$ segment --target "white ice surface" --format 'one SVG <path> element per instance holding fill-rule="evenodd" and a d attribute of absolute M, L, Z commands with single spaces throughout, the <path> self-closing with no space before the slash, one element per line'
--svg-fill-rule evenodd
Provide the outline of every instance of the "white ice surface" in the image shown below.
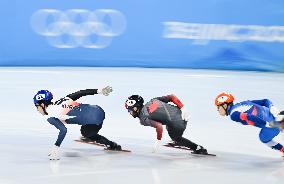
<path fill-rule="evenodd" d="M 0 74 L 1 113 L 0 124 L 0 184 L 67 184 L 88 183 L 97 184 L 101 183 L 146 184 L 188 184 L 192 183 L 241 184 L 245 183 L 254 184 L 266 183 L 273 184 L 284 182 L 284 160 L 279 152 L 270 149 L 261 143 L 258 138 L 259 129 L 255 127 L 243 126 L 219 116 L 214 105 L 214 98 L 219 92 L 226 91 L 233 93 L 238 100 L 270 98 L 279 109 L 284 109 L 284 75 L 275 73 L 236 72 L 220 71 L 194 70 L 145 69 L 79 68 L 0 68 Z M 80 89 L 104 87 L 106 85 L 112 85 L 115 91 L 108 97 L 100 95 L 90 96 L 82 98 L 81 102 L 100 105 L 106 112 L 106 118 L 103 128 L 100 133 L 120 144 L 125 148 L 132 150 L 132 153 L 111 153 L 104 151 L 99 147 L 77 143 L 72 141 L 80 136 L 79 126 L 75 125 L 68 126 L 68 133 L 62 145 L 62 159 L 58 161 L 48 161 L 47 154 L 57 137 L 57 129 L 45 122 L 41 115 L 37 113 L 33 105 L 32 98 L 35 92 L 40 89 L 50 89 L 54 94 L 55 98 L 59 98 Z M 151 153 L 156 136 L 153 128 L 141 126 L 136 119 L 130 117 L 124 107 L 124 101 L 130 94 L 141 94 L 146 101 L 153 97 L 175 93 L 188 108 L 190 115 L 190 122 L 184 136 L 204 146 L 211 152 L 217 154 L 217 157 L 200 158 L 191 156 L 185 151 L 161 147 L 160 152 L 155 154 Z M 164 144 L 170 140 L 165 130 L 163 140 Z M 283 137 L 279 139 L 284 143 Z"/>

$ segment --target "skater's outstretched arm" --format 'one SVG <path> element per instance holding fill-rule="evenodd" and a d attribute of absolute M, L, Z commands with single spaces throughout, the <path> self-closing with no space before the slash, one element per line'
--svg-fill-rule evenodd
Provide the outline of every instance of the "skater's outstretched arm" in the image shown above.
<path fill-rule="evenodd" d="M 158 122 L 154 122 L 152 125 L 155 129 L 156 127 L 157 139 L 157 140 L 161 140 L 162 139 L 163 129 L 162 124 Z"/>
<path fill-rule="evenodd" d="M 71 94 L 70 94 L 66 96 L 70 98 L 74 101 L 84 96 L 98 94 L 102 94 L 106 96 L 107 96 L 113 91 L 112 88 L 113 87 L 108 86 L 107 87 L 100 89 L 90 89 L 80 90 Z"/>
<path fill-rule="evenodd" d="M 62 122 L 58 119 L 54 117 L 51 117 L 47 119 L 48 122 L 53 125 L 58 129 L 59 129 L 59 134 L 54 146 L 52 148 L 48 156 L 50 160 L 59 160 L 60 158 L 60 153 L 59 148 L 66 135 L 67 131 L 67 129 Z"/>
<path fill-rule="evenodd" d="M 184 106 L 182 102 L 173 94 L 170 95 L 159 97 L 154 98 L 157 99 L 166 103 L 171 102 L 172 102 L 180 109 Z"/>
<path fill-rule="evenodd" d="M 263 99 L 261 100 L 252 100 L 251 102 L 255 103 L 259 105 L 264 106 L 268 108 L 269 108 L 274 105 L 272 103 L 269 99 Z"/>
<path fill-rule="evenodd" d="M 182 118 L 184 121 L 188 121 L 189 119 L 189 115 L 186 108 L 183 104 L 179 99 L 178 97 L 177 97 L 173 94 L 170 95 L 159 97 L 154 98 L 157 99 L 161 101 L 166 103 L 171 102 L 172 102 L 181 110 L 181 114 Z"/>
<path fill-rule="evenodd" d="M 163 130 L 162 123 L 153 120 L 148 118 L 144 118 L 144 119 L 141 120 L 143 121 L 140 121 L 141 124 L 145 126 L 150 126 L 156 129 L 157 135 L 157 139 L 160 140 L 161 140 L 163 132 Z"/>
<path fill-rule="evenodd" d="M 157 140 L 154 145 L 152 151 L 154 153 L 158 152 L 159 148 L 161 144 L 161 141 L 163 132 L 163 128 L 161 123 L 156 121 L 150 120 L 152 121 L 151 126 L 155 128 L 156 128 L 157 138 Z"/>
<path fill-rule="evenodd" d="M 66 135 L 67 131 L 67 129 L 63 123 L 58 119 L 54 117 L 51 117 L 47 119 L 48 122 L 53 125 L 58 129 L 59 129 L 59 134 L 57 139 L 55 143 L 55 145 L 59 147 L 64 139 Z"/>
<path fill-rule="evenodd" d="M 86 89 L 84 90 L 80 90 L 71 94 L 70 94 L 66 96 L 70 98 L 74 101 L 84 96 L 98 94 L 98 89 Z"/>
<path fill-rule="evenodd" d="M 273 104 L 269 99 L 265 99 L 261 100 L 253 100 L 252 102 L 262 106 L 267 107 L 270 111 L 271 114 L 276 118 L 277 118 L 280 112 Z"/>

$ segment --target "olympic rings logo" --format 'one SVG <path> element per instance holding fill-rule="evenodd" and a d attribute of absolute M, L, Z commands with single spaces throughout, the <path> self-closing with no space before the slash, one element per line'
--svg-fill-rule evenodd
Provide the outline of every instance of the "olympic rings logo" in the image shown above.
<path fill-rule="evenodd" d="M 113 38 L 120 35 L 125 31 L 126 27 L 126 20 L 123 14 L 117 10 L 111 9 L 98 9 L 94 11 L 90 11 L 85 9 L 72 9 L 64 11 L 53 9 L 40 9 L 33 14 L 31 18 L 31 26 L 34 31 L 38 34 L 44 36 L 47 40 L 49 44 L 57 48 L 74 48 L 79 47 L 97 49 L 104 48 L 110 45 Z"/>

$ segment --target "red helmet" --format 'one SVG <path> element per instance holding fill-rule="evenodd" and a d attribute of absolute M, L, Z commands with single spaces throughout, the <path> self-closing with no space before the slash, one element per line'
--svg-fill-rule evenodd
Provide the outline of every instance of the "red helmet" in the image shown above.
<path fill-rule="evenodd" d="M 233 103 L 234 99 L 234 96 L 233 95 L 229 93 L 224 92 L 220 94 L 216 97 L 215 101 L 215 105 L 217 106 L 222 105 L 226 103 L 228 104 Z"/>

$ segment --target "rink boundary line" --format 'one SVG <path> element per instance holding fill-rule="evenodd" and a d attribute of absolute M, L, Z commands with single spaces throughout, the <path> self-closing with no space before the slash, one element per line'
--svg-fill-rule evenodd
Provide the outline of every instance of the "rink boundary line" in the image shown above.
<path fill-rule="evenodd" d="M 42 70 L 38 71 L 34 70 L 24 70 L 20 69 L 18 70 L 14 69 L 16 70 L 0 70 L 2 74 L 3 73 L 27 73 L 42 74 L 52 74 L 50 73 L 55 74 L 60 74 L 63 72 L 61 71 L 52 71 Z"/>

